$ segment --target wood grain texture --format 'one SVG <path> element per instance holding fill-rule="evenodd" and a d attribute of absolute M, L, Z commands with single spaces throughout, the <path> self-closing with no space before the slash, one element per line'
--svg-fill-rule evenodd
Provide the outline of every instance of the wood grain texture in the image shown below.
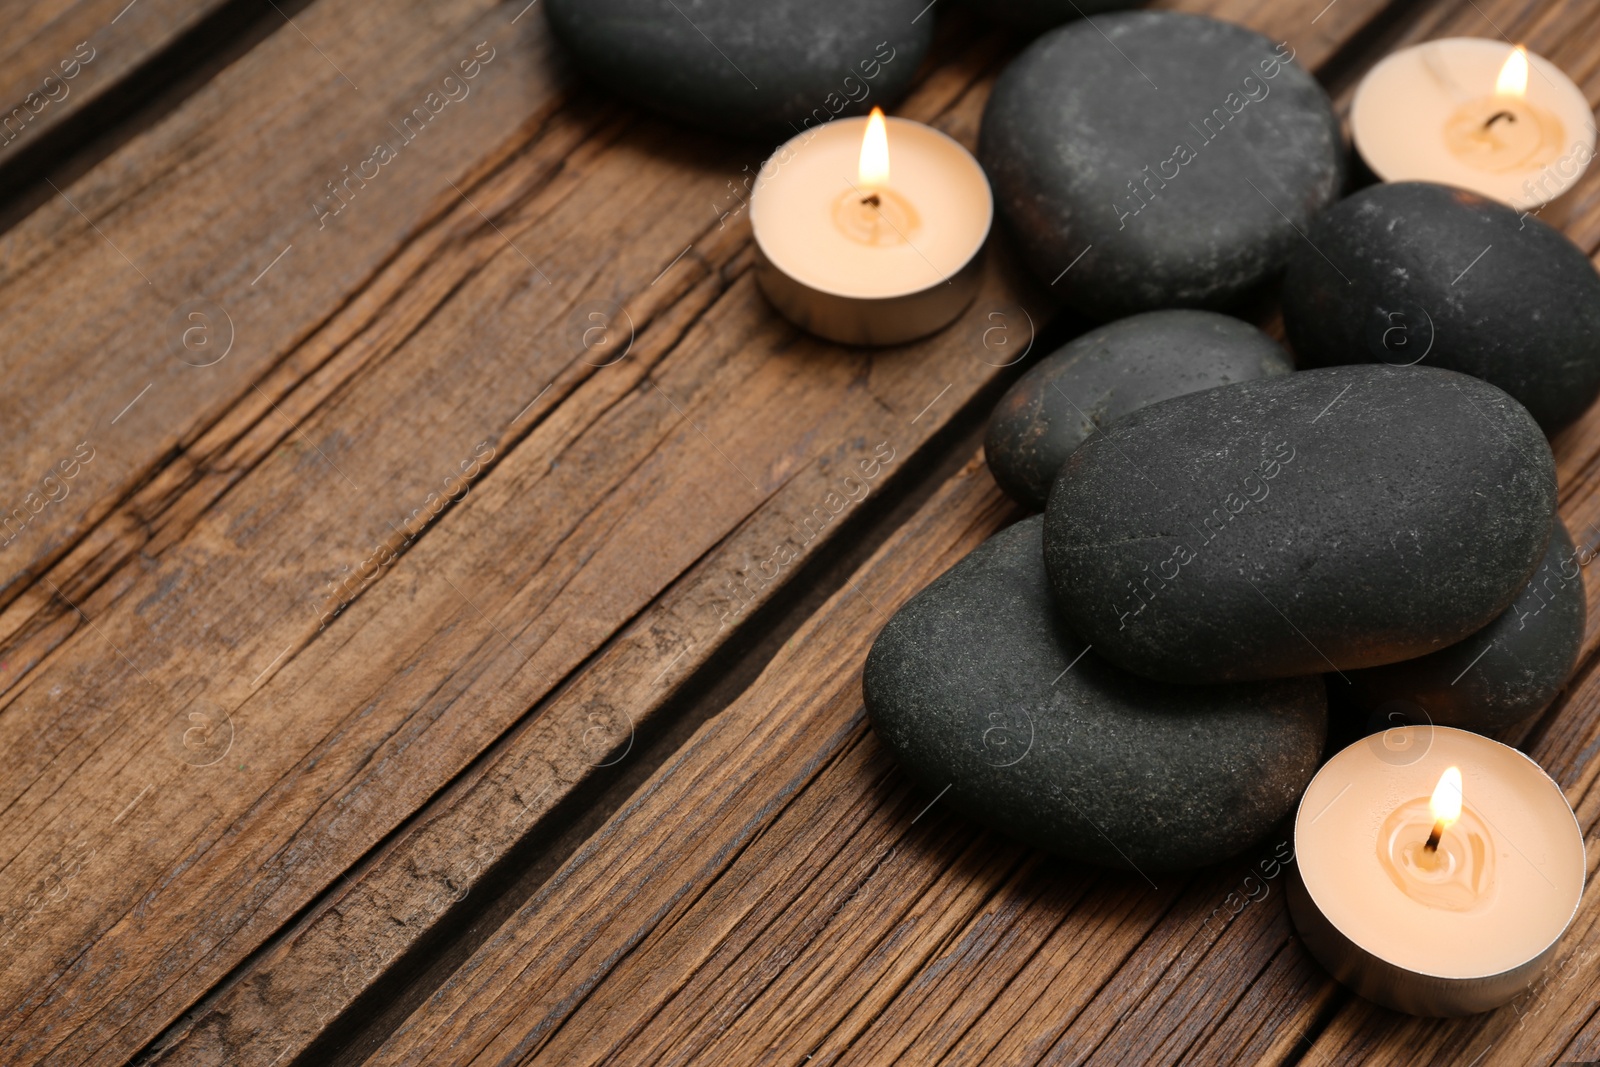
<path fill-rule="evenodd" d="M 619 960 L 649 957 L 659 967 L 629 968 L 628 994 L 606 992 L 606 1041 L 575 1040 L 580 1062 L 616 1062 L 633 1054 L 623 1043 L 645 1021 L 683 1011 L 718 1013 L 694 1032 L 701 1042 L 741 1038 L 728 1024 L 781 977 L 787 994 L 813 1002 L 828 996 L 827 980 L 797 990 L 808 976 L 790 965 L 796 957 L 844 966 L 863 953 L 891 970 L 902 953 L 903 936 L 935 926 L 942 941 L 952 920 L 982 903 L 987 894 L 971 890 L 984 871 L 1015 869 L 1020 851 L 990 840 L 959 870 L 925 862 L 907 829 L 930 798 L 910 791 L 867 730 L 859 698 L 859 646 L 893 608 L 1015 514 L 975 463 L 906 524 L 825 608 L 806 623 L 748 693 L 705 727 L 458 975 L 373 1061 L 444 1063 L 519 1057 L 547 1043 L 574 1006 L 593 1003 L 596 987 Z M 684 971 L 719 951 L 731 955 L 754 940 L 764 951 L 735 969 L 715 968 L 731 985 L 724 1004 L 684 985 Z M 914 833 L 933 834 L 948 823 L 936 810 Z M 840 1019 L 857 1007 L 854 999 L 827 1001 Z M 960 828 L 956 851 L 978 842 L 972 828 Z M 849 957 L 831 953 L 841 939 L 853 947 Z M 663 1050 L 652 1048 L 637 1055 L 657 1063 Z M 684 953 L 651 951 L 665 944 Z M 654 996 L 638 995 L 643 982 Z"/>
<path fill-rule="evenodd" d="M 226 4 L 226 0 L 134 0 L 59 0 L 39 4 L 8 0 L 0 5 L 0 24 L 7 30 L 0 46 L 0 169 L 64 122 L 69 116 L 118 91 L 127 76 Z"/>
<path fill-rule="evenodd" d="M 1000 373 L 980 340 L 991 310 L 1049 307 L 996 248 L 980 302 L 946 334 L 900 351 L 838 351 L 778 323 L 751 286 L 748 228 L 729 189 L 765 154 L 647 120 L 566 81 L 539 19 L 479 3 L 367 8 L 322 0 L 0 240 L 0 315 L 24 325 L 5 356 L 14 384 L 0 411 L 16 447 L 0 455 L 0 480 L 19 501 L 81 440 L 95 445 L 66 496 L 33 515 L 0 562 L 0 744 L 12 759 L 0 788 L 0 1061 L 120 1064 L 161 1034 L 157 1063 L 288 1064 L 413 948 L 568 796 L 629 753 L 635 732 L 838 532 L 864 495 L 897 492 L 909 459 Z M 1137 876 L 1075 871 L 948 816 L 905 782 L 861 720 L 858 664 L 885 613 L 1014 514 L 974 464 L 910 521 L 795 638 L 746 696 L 704 728 L 384 1047 L 379 1062 L 884 1062 L 1008 1062 L 1288 1060 L 1378 1032 L 1298 950 L 1274 897 L 1229 914 L 1223 903 L 1268 854 L 1152 887 Z M 1017 42 L 958 20 L 900 113 L 932 121 L 970 145 L 992 76 Z M 1251 23 L 1319 66 L 1387 11 L 1384 3 L 1169 2 Z M 483 41 L 495 49 L 471 87 L 330 218 L 312 206 L 333 182 Z M 1571 13 L 1478 1 L 1420 11 L 1402 33 L 1493 18 L 1593 86 L 1594 62 Z M 1596 715 L 1576 694 L 1527 735 L 1593 816 Z M 196 294 L 228 309 L 236 343 L 225 362 L 199 369 L 173 358 L 171 309 Z M 1600 524 L 1592 490 L 1600 427 L 1592 415 L 1560 442 L 1565 514 Z M 631 325 L 627 357 L 607 366 L 581 343 L 592 311 Z M 1594 1039 L 1580 984 L 1548 1003 L 1570 1049 Z M 226 759 L 183 743 L 193 714 L 226 716 Z M 1600 235 L 1587 179 L 1568 232 Z"/>
<path fill-rule="evenodd" d="M 401 141 L 389 126 L 411 112 L 492 28 L 502 41 L 516 38 L 497 17 L 476 25 L 491 5 L 465 2 L 371 9 L 322 3 L 303 13 L 148 131 L 118 151 L 0 239 L 0 315 L 15 326 L 5 357 L 11 387 L 0 410 L 14 445 L 0 457 L 0 481 L 8 494 L 0 511 L 10 517 L 75 444 L 88 439 L 97 453 L 60 499 L 35 512 L 29 506 L 6 533 L 0 604 L 37 589 L 36 576 L 84 540 L 116 538 L 100 521 L 152 480 L 182 481 L 213 458 L 219 426 L 233 437 L 274 413 L 256 390 L 275 370 L 287 381 L 302 379 L 352 339 L 345 331 L 363 319 L 356 296 L 380 303 L 395 296 L 376 282 L 404 278 L 396 254 L 419 230 L 462 202 L 451 189 L 520 139 L 507 133 L 555 104 L 558 92 L 537 35 L 483 68 L 466 100 L 446 106 L 401 153 L 342 213 L 324 224 L 315 208 L 381 138 Z M 187 324 L 173 312 L 192 298 L 212 301 L 231 319 L 232 349 L 214 367 L 191 366 L 207 357 L 176 347 Z M 323 347 L 307 352 L 302 344 L 320 329 Z M 228 330 L 216 315 L 216 344 Z M 345 75 L 367 82 L 358 93 Z"/>

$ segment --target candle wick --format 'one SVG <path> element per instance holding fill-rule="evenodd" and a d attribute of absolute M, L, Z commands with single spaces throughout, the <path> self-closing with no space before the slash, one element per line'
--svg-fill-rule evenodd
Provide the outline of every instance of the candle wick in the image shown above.
<path fill-rule="evenodd" d="M 1512 123 L 1517 122 L 1516 117 L 1511 111 L 1505 110 L 1500 110 L 1491 115 L 1484 124 L 1485 129 L 1491 128 L 1495 122 L 1503 118 Z"/>
<path fill-rule="evenodd" d="M 1436 851 L 1445 828 L 1445 822 L 1441 820 L 1435 823 L 1429 836 L 1424 846 L 1424 851 L 1431 853 Z"/>
<path fill-rule="evenodd" d="M 881 200 L 877 193 L 872 193 L 860 200 L 862 204 L 871 206 L 875 208 L 880 206 Z"/>

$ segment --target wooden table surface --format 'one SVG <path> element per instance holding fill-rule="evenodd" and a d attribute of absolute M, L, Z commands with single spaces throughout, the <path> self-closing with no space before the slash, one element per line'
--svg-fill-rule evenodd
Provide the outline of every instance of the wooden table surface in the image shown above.
<path fill-rule="evenodd" d="M 1072 867 L 955 816 L 901 774 L 864 721 L 859 670 L 886 615 L 1019 511 L 997 492 L 976 447 L 989 407 L 1028 362 L 1080 330 L 996 243 L 978 301 L 946 332 L 898 350 L 845 350 L 807 338 L 777 318 L 754 289 L 741 182 L 767 149 L 676 128 L 575 82 L 534 4 L 480 0 L 201 0 L 1 0 L 0 91 L 9 113 L 76 54 L 94 55 L 0 147 L 0 313 L 5 324 L 0 494 L 0 1064 L 1078 1064 L 1082 1063 L 1521 1064 L 1600 1060 L 1600 678 L 1600 582 L 1586 575 L 1591 620 L 1579 672 L 1550 712 L 1511 736 L 1564 787 L 1589 838 L 1591 887 L 1548 977 L 1506 1009 L 1456 1022 L 1404 1018 L 1354 998 L 1312 963 L 1289 928 L 1279 879 L 1244 881 L 1283 848 L 1282 833 L 1233 863 L 1160 879 Z M 1287 40 L 1345 110 L 1360 74 L 1397 45 L 1454 34 L 1527 42 L 1600 102 L 1600 6 L 1583 0 L 1168 0 Z M 952 4 L 903 113 L 972 144 L 994 76 L 1026 41 Z M 1580 544 L 1600 544 L 1600 412 L 1555 441 L 1564 516 Z M 465 61 L 478 72 L 370 180 L 345 178 Z M 1586 251 L 1600 247 L 1600 167 L 1591 168 L 1560 222 Z M 1247 313 L 1281 335 L 1273 306 Z"/>

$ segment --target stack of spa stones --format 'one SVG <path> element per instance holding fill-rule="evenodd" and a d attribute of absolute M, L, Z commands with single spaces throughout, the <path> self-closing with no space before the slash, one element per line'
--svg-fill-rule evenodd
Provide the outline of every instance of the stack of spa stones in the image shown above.
<path fill-rule="evenodd" d="M 986 458 L 999 486 L 1038 514 L 997 534 L 901 608 L 875 642 L 864 673 L 866 705 L 878 733 L 917 780 L 967 813 L 1023 840 L 1082 861 L 1154 872 L 1210 864 L 1248 848 L 1291 812 L 1335 733 L 1426 722 L 1489 732 L 1534 716 L 1559 693 L 1574 665 L 1586 620 L 1579 554 L 1559 518 L 1550 436 L 1579 417 L 1600 390 L 1600 279 L 1584 254 L 1552 227 L 1468 192 L 1420 182 L 1371 186 L 1341 201 L 1345 153 L 1329 99 L 1286 48 L 1236 26 L 1172 13 L 1135 12 L 1070 23 L 1037 39 L 998 80 L 979 140 L 1001 214 L 1038 278 L 1080 315 L 1105 322 L 1034 365 L 1001 400 L 988 428 Z M 1280 278 L 1290 354 L 1254 326 L 1220 313 Z"/>

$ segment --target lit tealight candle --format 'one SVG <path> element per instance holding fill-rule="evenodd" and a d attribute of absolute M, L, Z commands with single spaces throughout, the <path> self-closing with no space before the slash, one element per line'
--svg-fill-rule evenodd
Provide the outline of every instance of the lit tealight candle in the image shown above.
<path fill-rule="evenodd" d="M 991 226 L 993 207 L 988 181 L 977 161 L 957 142 L 931 127 L 904 119 L 887 119 L 876 108 L 868 118 L 835 120 L 790 140 L 764 164 L 754 188 L 749 214 L 759 254 L 757 280 L 773 306 L 799 326 L 829 339 L 852 344 L 896 344 L 933 332 L 956 318 L 975 295 L 979 281 L 978 256 Z"/>
<path fill-rule="evenodd" d="M 1552 63 L 1523 49 L 1480 38 L 1452 38 L 1432 41 L 1391 54 L 1371 69 L 1356 91 L 1350 114 L 1351 133 L 1359 153 L 1376 176 L 1385 181 L 1428 181 L 1470 189 L 1522 210 L 1533 210 L 1559 196 L 1577 182 L 1594 153 L 1597 128 L 1583 92 Z"/>
<path fill-rule="evenodd" d="M 1296 873 L 1289 886 L 1289 910 L 1306 946 L 1338 979 L 1372 1001 L 1418 1015 L 1453 1016 L 1488 1010 L 1509 1001 L 1532 984 L 1556 950 L 1582 896 L 1586 867 L 1582 834 L 1561 790 L 1532 760 L 1508 746 L 1465 730 L 1425 726 L 1394 729 L 1347 747 L 1322 767 L 1305 792 L 1295 822 Z"/>

